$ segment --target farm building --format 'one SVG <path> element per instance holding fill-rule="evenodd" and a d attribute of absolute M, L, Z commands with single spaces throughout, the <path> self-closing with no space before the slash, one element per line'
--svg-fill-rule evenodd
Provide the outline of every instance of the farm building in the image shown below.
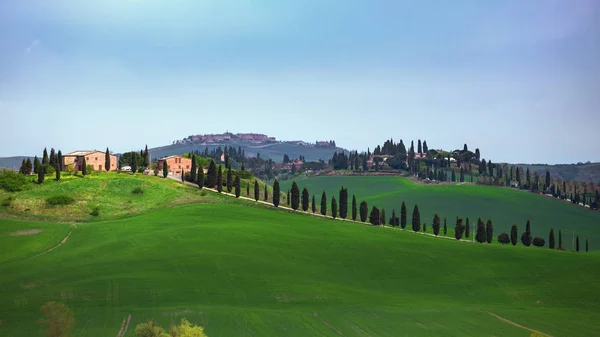
<path fill-rule="evenodd" d="M 82 171 L 83 158 L 85 158 L 87 165 L 91 165 L 95 170 L 101 171 L 105 171 L 105 152 L 94 150 L 93 151 L 89 150 L 90 151 L 76 151 L 66 154 L 62 156 L 63 160 L 63 167 L 67 167 L 69 165 L 73 165 L 74 171 Z M 110 155 L 110 171 L 117 171 L 117 157 L 114 155 Z"/>
<path fill-rule="evenodd" d="M 191 166 L 192 160 L 181 156 L 173 155 L 175 156 L 164 157 L 166 158 L 159 159 L 158 164 L 158 169 L 162 171 L 164 163 L 166 162 L 169 173 L 174 175 L 181 176 L 182 171 L 188 172 L 191 170 Z"/>

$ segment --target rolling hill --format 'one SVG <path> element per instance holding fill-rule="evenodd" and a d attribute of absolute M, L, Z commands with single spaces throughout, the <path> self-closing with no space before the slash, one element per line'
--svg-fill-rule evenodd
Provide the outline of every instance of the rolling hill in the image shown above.
<path fill-rule="evenodd" d="M 485 221 L 492 219 L 495 237 L 502 232 L 510 233 L 511 225 L 516 224 L 520 233 L 524 230 L 527 219 L 531 221 L 532 235 L 544 237 L 547 242 L 550 227 L 563 232 L 563 248 L 568 249 L 573 248 L 573 234 L 579 235 L 581 239 L 588 238 L 591 249 L 597 249 L 600 245 L 600 214 L 553 198 L 549 198 L 514 189 L 468 184 L 455 184 L 433 185 L 418 184 L 406 178 L 401 177 L 361 176 L 321 176 L 296 181 L 301 189 L 305 187 L 320 200 L 321 192 L 325 190 L 330 201 L 332 196 L 338 198 L 340 186 L 348 189 L 350 203 L 353 193 L 357 198 L 359 204 L 364 199 L 370 206 L 375 205 L 386 210 L 386 216 L 390 216 L 393 209 L 399 214 L 402 201 L 406 202 L 409 219 L 411 216 L 414 205 L 418 204 L 422 222 L 431 225 L 434 214 L 447 218 L 449 228 L 454 228 L 456 216 L 469 217 L 472 227 L 479 216 Z M 292 181 L 282 181 L 281 190 L 286 191 L 291 187 Z"/>

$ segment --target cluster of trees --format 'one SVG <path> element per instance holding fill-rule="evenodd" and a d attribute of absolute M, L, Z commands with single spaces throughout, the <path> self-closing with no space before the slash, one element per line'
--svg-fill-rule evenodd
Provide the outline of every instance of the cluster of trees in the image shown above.
<path fill-rule="evenodd" d="M 41 162 L 37 156 L 35 156 L 33 162 L 28 158 L 23 160 L 19 169 L 20 174 L 26 175 L 37 174 L 37 181 L 40 185 L 44 180 L 46 175 L 51 174 L 55 174 L 55 178 L 57 181 L 61 179 L 61 173 L 64 169 L 63 164 L 62 152 L 60 150 L 56 151 L 53 147 L 48 155 L 47 148 L 44 148 Z"/>
<path fill-rule="evenodd" d="M 204 151 L 200 151 L 196 150 L 187 154 L 190 159 L 193 156 L 211 159 L 218 163 L 224 163 L 227 168 L 232 167 L 238 169 L 245 170 L 244 163 L 246 158 L 245 154 L 245 150 L 240 147 L 227 146 L 223 147 L 219 146 L 217 148 L 210 150 L 207 146 Z M 225 158 L 222 162 L 221 157 Z"/>
<path fill-rule="evenodd" d="M 139 168 L 146 168 L 150 167 L 150 157 L 147 144 L 144 149 L 139 151 L 139 153 L 135 151 L 126 152 L 120 155 L 117 165 L 120 170 L 122 166 L 130 166 L 135 173 Z M 105 167 L 110 167 L 109 165 Z"/>

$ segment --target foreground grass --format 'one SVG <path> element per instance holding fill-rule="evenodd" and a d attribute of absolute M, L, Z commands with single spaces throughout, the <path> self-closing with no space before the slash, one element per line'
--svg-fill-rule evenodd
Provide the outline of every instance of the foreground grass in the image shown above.
<path fill-rule="evenodd" d="M 513 189 L 467 184 L 426 185 L 415 183 L 404 177 L 386 177 L 366 176 L 346 177 L 333 176 L 329 177 L 316 177 L 296 181 L 301 189 L 305 187 L 316 196 L 318 206 L 322 190 L 326 191 L 330 203 L 332 195 L 338 198 L 341 185 L 348 188 L 350 204 L 353 193 L 357 198 L 357 202 L 364 200 L 368 202 L 369 206 L 375 205 L 386 210 L 387 217 L 391 216 L 392 210 L 399 216 L 402 200 L 407 204 L 409 228 L 414 204 L 418 204 L 422 223 L 426 223 L 430 233 L 433 216 L 437 213 L 442 218 L 447 217 L 449 230 L 454 228 L 456 216 L 469 217 L 472 226 L 476 224 L 477 217 L 481 217 L 484 221 L 493 220 L 495 237 L 502 232 L 510 233 L 511 225 L 516 224 L 519 229 L 519 234 L 524 231 L 527 220 L 531 220 L 533 236 L 544 237 L 547 245 L 550 228 L 554 228 L 557 241 L 559 228 L 563 233 L 563 248 L 574 249 L 572 242 L 573 232 L 580 237 L 580 249 L 585 250 L 585 239 L 588 238 L 591 250 L 600 247 L 600 214 L 551 198 Z M 291 187 L 292 181 L 281 182 L 281 190 L 286 191 Z"/>
<path fill-rule="evenodd" d="M 473 245 L 350 223 L 310 217 L 300 214 L 245 206 L 242 201 L 228 198 L 232 204 L 204 204 L 165 209 L 134 218 L 83 224 L 67 229 L 73 232 L 66 244 L 49 253 L 28 259 L 7 258 L 5 249 L 0 257 L 0 336 L 35 336 L 40 329 L 34 323 L 39 316 L 39 307 L 48 300 L 63 301 L 74 310 L 77 319 L 76 336 L 104 336 L 116 334 L 124 317 L 131 312 L 133 319 L 127 336 L 132 336 L 133 326 L 147 319 L 156 319 L 163 327 L 184 317 L 204 325 L 209 336 L 259 335 L 264 336 L 486 336 L 529 336 L 529 332 L 502 321 L 487 313 L 492 312 L 517 323 L 556 336 L 589 336 L 600 330 L 599 254 L 572 254 L 532 248 Z M 0 220 L 1 235 L 23 228 L 43 228 L 57 243 L 63 238 L 64 230 L 52 231 L 54 224 Z M 43 245 L 25 247 L 9 242 L 17 237 L 2 237 L 19 256 L 30 256 L 47 248 Z M 33 242 L 47 240 L 33 234 L 24 238 Z"/>

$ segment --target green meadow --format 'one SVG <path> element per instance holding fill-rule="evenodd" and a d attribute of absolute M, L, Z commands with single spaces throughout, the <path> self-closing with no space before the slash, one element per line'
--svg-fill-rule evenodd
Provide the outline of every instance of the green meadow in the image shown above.
<path fill-rule="evenodd" d="M 340 186 L 344 186 L 348 191 L 350 204 L 353 193 L 357 198 L 357 204 L 364 199 L 370 205 L 385 209 L 388 219 L 394 209 L 399 214 L 402 202 L 406 202 L 409 219 L 415 204 L 419 206 L 421 220 L 430 228 L 434 214 L 447 218 L 449 230 L 454 227 L 457 216 L 470 219 L 471 224 L 475 224 L 479 216 L 485 221 L 492 219 L 495 237 L 502 232 L 510 233 L 510 229 L 513 224 L 517 225 L 520 233 L 525 230 L 527 220 L 531 221 L 532 236 L 542 236 L 548 243 L 549 230 L 553 227 L 558 241 L 558 229 L 562 230 L 564 249 L 573 249 L 573 234 L 578 235 L 580 239 L 580 248 L 584 251 L 585 239 L 589 240 L 590 250 L 600 249 L 600 214 L 559 200 L 514 189 L 470 184 L 447 184 L 433 185 L 419 184 L 403 177 L 373 176 L 326 176 L 308 178 L 296 181 L 301 189 L 306 187 L 311 194 L 315 194 L 318 202 L 324 189 L 330 202 L 332 196 L 338 198 Z M 286 192 L 292 186 L 292 180 L 281 182 L 281 190 Z"/>

